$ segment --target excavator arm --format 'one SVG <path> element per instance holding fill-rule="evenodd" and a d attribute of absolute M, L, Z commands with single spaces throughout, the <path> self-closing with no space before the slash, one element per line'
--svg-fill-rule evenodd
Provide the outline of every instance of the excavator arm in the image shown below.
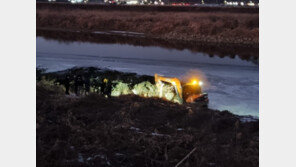
<path fill-rule="evenodd" d="M 163 82 L 166 82 L 172 84 L 174 86 L 177 96 L 179 96 L 179 98 L 183 101 L 182 91 L 182 87 L 180 82 L 178 78 L 173 78 L 163 77 L 156 74 L 155 75 L 155 81 L 156 85 L 158 83 L 159 85 L 163 85 L 162 81 Z M 160 90 L 160 96 L 162 96 L 162 92 Z"/>

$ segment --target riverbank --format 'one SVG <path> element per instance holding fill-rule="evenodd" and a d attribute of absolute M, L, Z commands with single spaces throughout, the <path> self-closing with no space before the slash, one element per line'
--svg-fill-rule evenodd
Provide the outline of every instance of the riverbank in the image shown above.
<path fill-rule="evenodd" d="M 230 13 L 231 9 L 212 10 L 193 10 L 189 8 L 187 12 L 183 7 L 182 11 L 178 11 L 178 8 L 172 8 L 162 11 L 160 6 L 157 10 L 145 10 L 141 11 L 137 10 L 129 10 L 117 9 L 122 7 L 99 6 L 96 10 L 95 5 L 92 9 L 87 6 L 64 4 L 51 4 L 37 3 L 36 18 L 36 22 L 37 28 L 58 29 L 81 31 L 125 31 L 143 33 L 148 37 L 157 39 L 168 40 L 176 40 L 190 42 L 197 42 L 227 45 L 236 44 L 252 46 L 258 47 L 259 41 L 259 13 L 252 8 L 248 9 L 249 8 L 243 9 L 241 13 L 236 9 Z M 137 6 L 134 8 L 142 8 Z M 252 12 L 245 12 L 249 10 Z"/>
<path fill-rule="evenodd" d="M 197 108 L 191 105 L 181 105 L 154 98 L 145 98 L 131 95 L 106 98 L 98 94 L 92 93 L 84 96 L 66 95 L 62 86 L 51 82 L 37 81 L 36 93 L 37 117 L 37 166 L 152 166 L 174 166 L 182 160 L 193 149 L 192 153 L 183 163 L 189 166 L 224 166 L 233 167 L 238 166 L 247 167 L 258 166 L 259 161 L 259 121 L 242 122 L 239 116 L 234 115 L 226 111 L 220 111 L 203 108 Z M 42 71 L 37 71 L 37 80 L 41 79 Z M 131 74 L 126 74 L 123 78 L 128 79 Z M 54 77 L 53 73 L 47 79 Z M 113 76 L 121 74 L 115 72 Z"/>
<path fill-rule="evenodd" d="M 138 34 L 127 32 L 112 32 L 108 31 L 92 32 L 86 32 L 63 30 L 53 29 L 49 29 L 37 28 L 37 37 L 43 37 L 49 40 L 57 40 L 61 42 L 85 42 L 101 44 L 126 44 L 135 46 L 139 46 L 148 47 L 153 46 L 171 49 L 183 50 L 187 49 L 193 52 L 199 52 L 208 54 L 210 56 L 218 56 L 221 58 L 227 57 L 234 58 L 237 56 L 244 60 L 252 61 L 256 64 L 259 64 L 259 47 L 251 47 L 243 45 L 238 45 L 232 44 L 231 47 L 225 47 L 225 45 L 200 43 L 196 42 L 189 42 L 177 40 L 169 40 L 150 38 L 145 37 L 143 34 Z"/>

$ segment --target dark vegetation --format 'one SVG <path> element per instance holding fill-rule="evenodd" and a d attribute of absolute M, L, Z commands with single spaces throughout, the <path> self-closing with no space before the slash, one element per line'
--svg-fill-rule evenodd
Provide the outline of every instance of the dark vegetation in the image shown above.
<path fill-rule="evenodd" d="M 158 46 L 171 49 L 175 49 L 182 50 L 187 49 L 193 52 L 201 52 L 206 53 L 210 56 L 218 56 L 222 58 L 225 57 L 235 58 L 238 55 L 241 59 L 251 61 L 258 65 L 259 61 L 259 47 L 251 47 L 239 45 L 231 45 L 231 47 L 225 47 L 225 45 L 221 45 L 215 44 L 214 45 L 202 43 L 195 42 L 191 42 L 179 40 L 168 40 L 148 38 L 142 35 L 132 34 L 118 34 L 110 32 L 105 32 L 106 34 L 93 33 L 89 32 L 79 32 L 63 30 L 49 29 L 37 29 L 37 36 L 43 37 L 47 39 L 52 39 L 57 40 L 63 42 L 70 42 L 74 41 L 85 42 L 99 43 L 108 44 L 112 44 L 116 43 L 121 44 L 127 44 L 137 46 Z"/>
<path fill-rule="evenodd" d="M 144 98 L 137 96 L 123 96 L 106 98 L 98 94 L 91 93 L 86 96 L 65 95 L 64 89 L 61 85 L 48 82 L 54 78 L 68 74 L 95 73 L 95 68 L 78 68 L 56 73 L 45 73 L 39 68 L 37 72 L 37 166 L 174 166 L 184 158 L 191 150 L 196 149 L 180 166 L 217 166 L 234 167 L 238 166 L 247 167 L 258 166 L 259 154 L 258 150 L 259 140 L 258 121 L 250 122 L 240 122 L 241 118 L 226 111 L 221 112 L 205 108 L 197 108 L 193 105 L 188 104 L 182 105 L 154 98 Z M 115 78 L 135 78 L 134 74 L 107 71 L 105 74 Z"/>
<path fill-rule="evenodd" d="M 51 4 L 44 3 L 37 3 L 36 19 L 37 23 L 37 28 L 50 28 L 68 30 L 91 31 L 107 31 L 112 30 L 137 32 L 144 33 L 148 37 L 166 40 L 179 40 L 191 42 L 199 42 L 215 44 L 234 44 L 249 45 L 258 47 L 259 39 L 259 14 L 257 8 L 229 8 L 195 7 L 191 7 L 151 6 L 120 6 L 92 5 Z"/>

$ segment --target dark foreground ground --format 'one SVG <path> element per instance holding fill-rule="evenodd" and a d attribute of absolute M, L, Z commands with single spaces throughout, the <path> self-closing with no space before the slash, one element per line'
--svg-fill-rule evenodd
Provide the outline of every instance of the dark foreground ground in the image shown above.
<path fill-rule="evenodd" d="M 193 105 L 181 105 L 154 98 L 144 98 L 136 96 L 125 96 L 106 98 L 101 95 L 92 93 L 85 96 L 65 95 L 63 88 L 60 86 L 39 81 L 37 81 L 37 166 L 174 166 L 184 158 L 187 154 L 193 150 L 193 153 L 180 164 L 180 166 L 223 166 L 227 167 L 238 166 L 245 167 L 258 166 L 259 152 L 259 121 L 242 123 L 238 117 L 226 111 L 217 111 L 204 108 L 197 108 Z"/>

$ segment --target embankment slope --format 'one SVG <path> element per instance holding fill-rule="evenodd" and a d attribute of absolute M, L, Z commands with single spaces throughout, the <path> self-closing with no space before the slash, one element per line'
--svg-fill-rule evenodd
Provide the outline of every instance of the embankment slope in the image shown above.
<path fill-rule="evenodd" d="M 245 45 L 258 46 L 259 40 L 259 13 L 257 8 L 241 8 L 241 13 L 239 8 L 199 8 L 192 10 L 195 8 L 177 8 L 165 6 L 163 7 L 143 7 L 139 6 L 129 7 L 108 6 L 100 5 L 99 6 L 93 5 L 85 6 L 81 5 L 59 4 L 37 3 L 36 18 L 37 28 L 50 28 L 67 30 L 90 31 L 127 31 L 145 33 L 148 37 L 169 40 L 177 40 L 201 42 L 206 43 L 229 44 L 240 44 Z"/>
<path fill-rule="evenodd" d="M 143 98 L 136 96 L 126 96 L 107 98 L 96 94 L 92 94 L 84 97 L 70 96 L 66 96 L 56 87 L 46 86 L 37 82 L 37 166 L 158 166 L 174 166 L 179 162 L 192 150 L 196 147 L 196 151 L 183 163 L 189 166 L 218 166 L 237 167 L 235 166 L 247 167 L 258 166 L 259 153 L 258 122 L 243 123 L 234 115 L 226 111 L 222 112 L 206 109 L 198 109 L 189 106 L 172 103 L 158 99 L 148 98 Z"/>

